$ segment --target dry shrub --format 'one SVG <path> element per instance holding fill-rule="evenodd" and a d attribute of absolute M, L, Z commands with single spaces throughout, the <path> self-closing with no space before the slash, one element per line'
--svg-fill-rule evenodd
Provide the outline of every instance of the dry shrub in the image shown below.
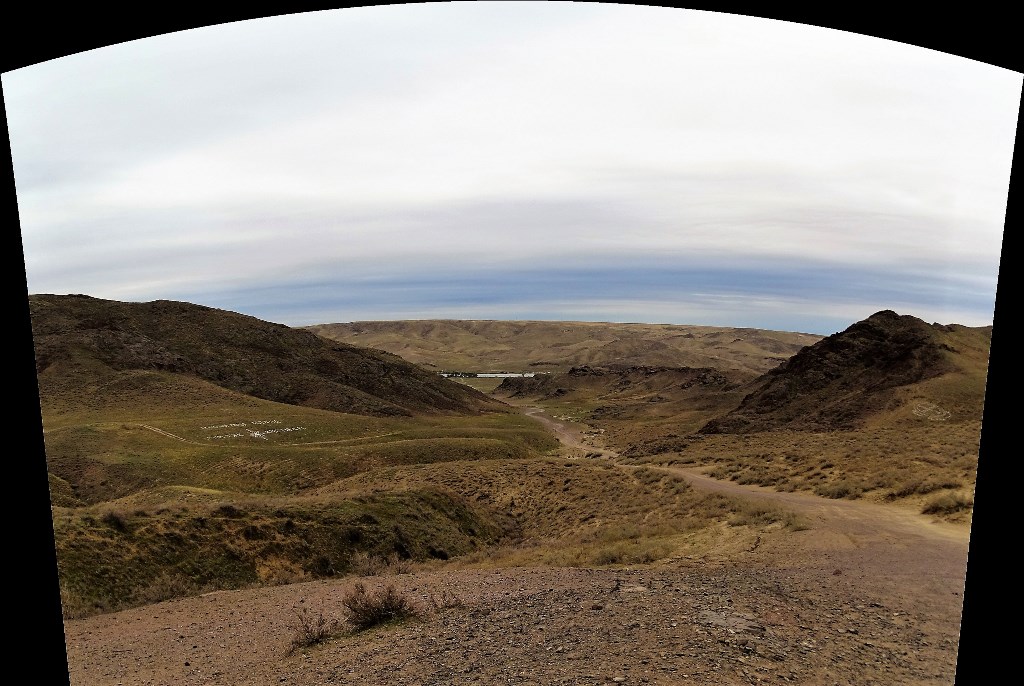
<path fill-rule="evenodd" d="M 326 616 L 322 609 L 315 613 L 311 612 L 308 607 L 303 607 L 301 611 L 296 611 L 296 619 L 293 625 L 295 632 L 288 653 L 290 654 L 301 648 L 310 647 L 327 641 L 339 631 L 341 624 L 339 620 Z"/>
<path fill-rule="evenodd" d="M 465 607 L 465 602 L 458 596 L 447 590 L 443 590 L 436 595 L 430 594 L 429 601 L 434 613 L 449 609 L 457 609 Z"/>
<path fill-rule="evenodd" d="M 892 499 L 908 497 L 917 494 L 923 495 L 931 493 L 935 491 L 945 489 L 958 488 L 963 485 L 960 481 L 952 479 L 915 479 L 904 483 L 894 489 L 887 499 Z"/>
<path fill-rule="evenodd" d="M 860 497 L 864 490 L 863 485 L 859 483 L 846 480 L 841 480 L 819 485 L 813 491 L 818 495 L 828 498 L 835 499 L 855 499 Z"/>
<path fill-rule="evenodd" d="M 961 493 L 947 493 L 936 497 L 927 502 L 922 509 L 922 514 L 952 514 L 963 510 L 967 510 L 973 508 L 973 499 Z"/>
<path fill-rule="evenodd" d="M 650 564 L 671 554 L 672 546 L 664 542 L 642 541 L 620 541 L 613 544 L 601 546 L 590 552 L 588 565 L 602 566 L 622 564 Z"/>
<path fill-rule="evenodd" d="M 268 557 L 257 563 L 257 574 L 261 583 L 270 586 L 286 585 L 308 581 L 308 574 L 296 563 L 286 559 L 274 557 Z"/>
<path fill-rule="evenodd" d="M 794 512 L 775 505 L 737 499 L 734 512 L 728 520 L 729 526 L 740 526 L 761 527 L 779 523 L 786 529 L 794 531 L 806 530 L 809 526 L 801 516 Z"/>
<path fill-rule="evenodd" d="M 118 510 L 109 510 L 100 517 L 101 522 L 122 533 L 126 533 L 129 531 L 128 520 L 125 514 Z"/>
<path fill-rule="evenodd" d="M 362 582 L 357 582 L 354 587 L 343 596 L 342 603 L 346 610 L 348 621 L 357 632 L 380 625 L 424 616 L 423 610 L 405 594 L 397 589 L 391 583 L 375 591 L 369 591 Z"/>
<path fill-rule="evenodd" d="M 412 572 L 412 561 L 400 558 L 396 553 L 392 553 L 386 557 L 372 555 L 362 551 L 356 551 L 350 558 L 350 572 L 359 576 L 373 576 L 407 574 Z"/>
<path fill-rule="evenodd" d="M 601 547 L 593 553 L 591 559 L 593 564 L 600 566 L 619 564 L 626 558 L 626 550 L 624 545 L 620 543 L 614 545 Z"/>
<path fill-rule="evenodd" d="M 134 593 L 132 599 L 134 604 L 151 604 L 173 599 L 197 595 L 205 589 L 191 579 L 181 574 L 164 571 L 151 580 L 147 585 L 137 588 Z"/>

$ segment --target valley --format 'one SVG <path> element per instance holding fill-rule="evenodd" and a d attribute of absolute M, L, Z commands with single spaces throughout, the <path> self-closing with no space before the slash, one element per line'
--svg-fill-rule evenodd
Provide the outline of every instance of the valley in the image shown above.
<path fill-rule="evenodd" d="M 339 324 L 296 330 L 186 303 L 118 303 L 79 296 L 32 296 L 37 362 L 69 662 L 73 684 L 456 683 L 950 684 L 955 672 L 991 327 L 939 326 L 885 310 L 832 336 L 687 327 L 514 322 L 360 323 L 358 336 L 388 332 L 368 349 L 339 338 Z M 327 641 L 289 653 L 300 608 L 313 608 L 332 622 L 345 615 L 342 600 L 358 582 L 378 589 L 393 583 L 420 608 L 419 618 L 362 632 L 336 630 Z M 508 378 L 442 378 L 438 370 L 529 370 L 545 372 Z M 418 351 L 415 364 L 383 346 Z"/>

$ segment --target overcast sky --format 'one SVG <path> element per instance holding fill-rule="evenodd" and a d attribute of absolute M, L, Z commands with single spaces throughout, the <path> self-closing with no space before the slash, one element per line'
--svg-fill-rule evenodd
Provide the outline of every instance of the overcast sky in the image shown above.
<path fill-rule="evenodd" d="M 889 40 L 775 20 L 669 8 L 577 3 L 455 3 L 339 9 L 232 23 L 133 41 L 18 69 L 2 76 L 30 293 L 81 293 L 118 300 L 185 300 L 291 325 L 375 319 L 553 319 L 730 325 L 830 334 L 883 308 L 943 323 L 991 324 L 1022 78 L 1019 72 Z"/>

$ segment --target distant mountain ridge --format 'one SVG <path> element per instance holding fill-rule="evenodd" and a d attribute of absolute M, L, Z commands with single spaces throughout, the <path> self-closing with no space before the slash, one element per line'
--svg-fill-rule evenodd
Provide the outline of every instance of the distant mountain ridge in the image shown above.
<path fill-rule="evenodd" d="M 755 329 L 685 325 L 564 321 L 488 320 L 407 320 L 403 321 L 369 321 L 313 325 L 305 328 L 329 339 L 386 350 L 431 370 L 565 372 L 574 367 L 601 367 L 609 365 L 713 368 L 760 374 L 786 360 L 802 348 L 821 339 L 820 335 Z"/>
<path fill-rule="evenodd" d="M 418 413 L 471 413 L 502 408 L 502 404 L 464 385 L 449 381 L 391 354 L 324 339 L 310 332 L 260 320 L 249 316 L 190 303 L 161 300 L 139 303 L 104 300 L 84 295 L 41 295 L 29 296 L 38 377 L 42 388 L 60 388 L 63 374 L 94 376 L 132 370 L 154 370 L 194 376 L 227 389 L 266 400 L 350 413 L 385 416 L 406 416 Z"/>

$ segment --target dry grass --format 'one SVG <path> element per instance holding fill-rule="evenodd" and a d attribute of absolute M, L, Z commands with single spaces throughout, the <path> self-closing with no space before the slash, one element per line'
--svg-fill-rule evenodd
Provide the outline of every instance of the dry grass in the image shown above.
<path fill-rule="evenodd" d="M 685 446 L 681 450 L 640 458 L 638 463 L 711 467 L 708 474 L 715 478 L 770 487 L 780 491 L 805 491 L 831 498 L 863 498 L 881 502 L 906 502 L 915 507 L 922 495 L 944 490 L 973 487 L 977 474 L 980 422 L 971 421 L 955 424 L 923 421 L 917 425 L 876 427 L 859 430 L 822 433 L 790 431 L 776 431 L 750 435 L 716 435 L 687 437 Z"/>
<path fill-rule="evenodd" d="M 935 497 L 930 500 L 922 507 L 922 514 L 932 514 L 947 515 L 969 510 L 973 508 L 973 499 L 965 494 L 959 493 L 946 493 Z"/>
<path fill-rule="evenodd" d="M 217 589 L 238 589 L 354 574 L 371 575 L 411 572 L 415 561 L 452 558 L 498 541 L 506 531 L 487 511 L 456 494 L 435 489 L 369 494 L 347 499 L 251 497 L 231 503 L 214 499 L 193 505 L 174 503 L 134 511 L 110 506 L 54 510 L 55 534 L 64 605 L 70 617 L 118 610 Z"/>
<path fill-rule="evenodd" d="M 307 606 L 295 612 L 295 619 L 290 627 L 295 631 L 287 654 L 291 654 L 298 650 L 311 647 L 326 642 L 338 634 L 343 624 L 340 620 L 327 616 L 322 608 L 314 613 Z"/>
<path fill-rule="evenodd" d="M 347 621 L 356 631 L 362 631 L 381 625 L 394 623 L 409 619 L 418 619 L 424 617 L 424 609 L 403 592 L 398 590 L 392 583 L 375 590 L 368 590 L 363 582 L 358 582 L 340 599 L 345 609 Z"/>
<path fill-rule="evenodd" d="M 459 596 L 447 590 L 444 590 L 437 594 L 430 594 L 428 599 L 431 609 L 436 613 L 440 613 L 450 609 L 460 609 L 466 607 L 465 601 Z"/>
<path fill-rule="evenodd" d="M 412 572 L 413 564 L 410 560 L 401 558 L 395 553 L 391 553 L 385 556 L 372 554 L 361 550 L 352 554 L 349 561 L 349 569 L 352 574 L 364 577 L 407 574 Z"/>

